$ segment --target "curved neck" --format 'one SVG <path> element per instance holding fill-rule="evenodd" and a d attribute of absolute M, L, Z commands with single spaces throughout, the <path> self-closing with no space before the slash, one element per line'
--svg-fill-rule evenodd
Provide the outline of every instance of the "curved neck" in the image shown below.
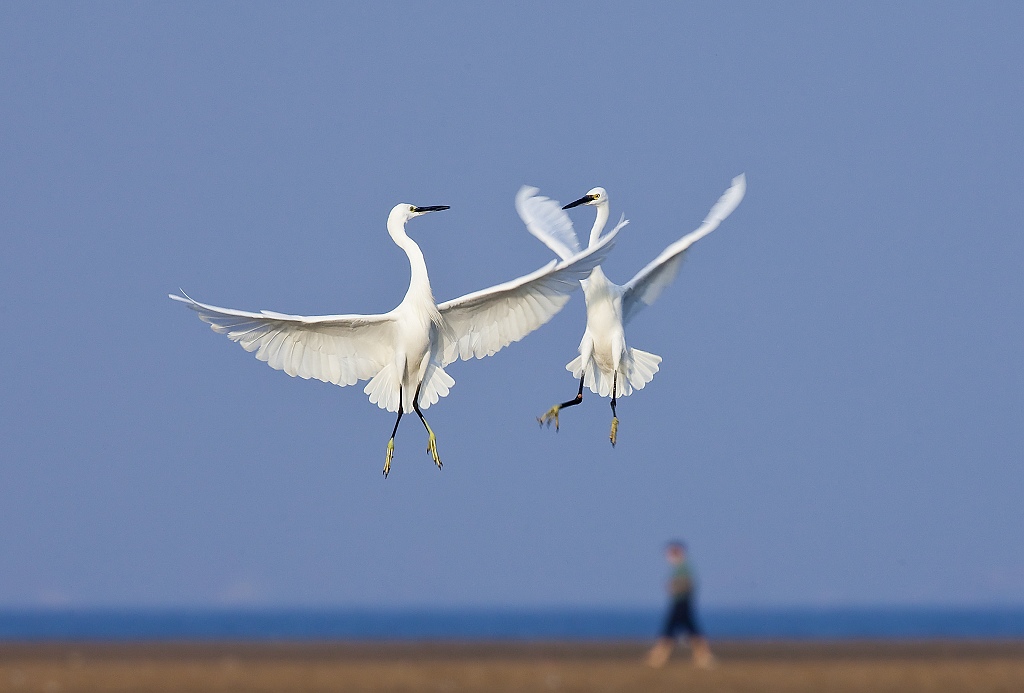
<path fill-rule="evenodd" d="M 609 216 L 609 209 L 607 204 L 601 204 L 597 206 L 597 215 L 593 226 L 590 233 L 588 247 L 592 247 L 596 245 L 605 226 Z"/>
<path fill-rule="evenodd" d="M 389 219 L 387 225 L 389 234 L 395 243 L 406 253 L 409 260 L 411 271 L 410 285 L 405 298 L 413 294 L 430 296 L 432 301 L 432 294 L 424 258 L 419 246 L 405 232 L 405 222 Z"/>

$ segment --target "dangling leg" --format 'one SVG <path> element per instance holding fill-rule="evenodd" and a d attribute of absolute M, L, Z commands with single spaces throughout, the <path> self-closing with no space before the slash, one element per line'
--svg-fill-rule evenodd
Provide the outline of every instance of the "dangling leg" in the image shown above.
<path fill-rule="evenodd" d="M 674 648 L 675 642 L 674 638 L 668 637 L 660 637 L 649 652 L 646 659 L 647 665 L 652 668 L 661 668 L 666 664 Z"/>
<path fill-rule="evenodd" d="M 611 425 L 610 438 L 611 444 L 614 448 L 616 444 L 617 438 L 618 421 L 616 411 L 616 401 L 617 371 L 614 372 L 611 405 L 613 416 Z"/>
<path fill-rule="evenodd" d="M 584 378 L 581 377 L 578 393 L 574 399 L 555 406 L 548 410 L 542 417 L 538 417 L 538 421 L 541 426 L 545 424 L 549 425 L 553 420 L 556 426 L 556 432 L 559 428 L 559 413 L 560 409 L 577 405 L 581 403 L 583 399 Z"/>
<path fill-rule="evenodd" d="M 399 408 L 397 419 L 387 446 L 386 459 L 383 474 L 386 479 L 388 476 L 394 449 L 394 439 L 403 414 L 402 398 L 400 387 Z"/>
<path fill-rule="evenodd" d="M 676 632 L 679 627 L 682 613 L 680 602 L 673 602 L 663 626 L 660 636 L 648 654 L 646 662 L 651 668 L 662 668 L 667 662 L 675 646 L 676 638 Z"/>
<path fill-rule="evenodd" d="M 425 419 L 419 407 L 418 401 L 422 384 L 417 389 L 413 404 L 415 410 L 426 430 L 428 434 L 427 452 L 431 454 L 434 462 L 439 469 L 443 466 L 437 452 L 435 435 L 431 428 Z"/>

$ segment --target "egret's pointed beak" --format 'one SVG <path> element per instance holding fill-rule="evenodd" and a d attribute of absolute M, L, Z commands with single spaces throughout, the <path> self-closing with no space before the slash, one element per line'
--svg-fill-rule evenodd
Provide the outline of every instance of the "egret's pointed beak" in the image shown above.
<path fill-rule="evenodd" d="M 441 211 L 449 209 L 451 207 L 444 205 L 438 205 L 436 206 L 431 206 L 415 207 L 413 212 L 420 213 L 425 213 L 430 212 Z"/>
<path fill-rule="evenodd" d="M 568 204 L 562 207 L 563 210 L 567 210 L 589 202 L 595 198 L 593 196 L 588 194 L 575 201 Z"/>

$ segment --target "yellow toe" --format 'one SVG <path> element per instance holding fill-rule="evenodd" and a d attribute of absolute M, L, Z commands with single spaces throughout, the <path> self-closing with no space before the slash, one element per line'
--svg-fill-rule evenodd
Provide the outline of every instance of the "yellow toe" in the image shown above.
<path fill-rule="evenodd" d="M 562 405 L 555 405 L 538 419 L 539 423 L 543 426 L 546 423 L 549 427 L 553 420 L 557 432 L 559 428 L 559 412 Z"/>
<path fill-rule="evenodd" d="M 432 457 L 434 462 L 439 469 L 443 466 L 438 454 L 436 446 L 436 438 L 433 432 L 430 432 L 428 438 L 427 451 Z"/>
<path fill-rule="evenodd" d="M 385 463 L 384 467 L 383 472 L 384 477 L 387 478 L 390 468 L 394 450 L 394 441 L 392 438 L 388 443 Z"/>

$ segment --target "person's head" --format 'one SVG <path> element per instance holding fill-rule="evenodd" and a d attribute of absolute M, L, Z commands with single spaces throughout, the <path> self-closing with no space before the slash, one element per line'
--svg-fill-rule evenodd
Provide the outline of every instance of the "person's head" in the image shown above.
<path fill-rule="evenodd" d="M 686 556 L 686 546 L 682 541 L 676 540 L 672 540 L 666 546 L 666 558 L 670 564 L 676 565 L 682 562 Z"/>

